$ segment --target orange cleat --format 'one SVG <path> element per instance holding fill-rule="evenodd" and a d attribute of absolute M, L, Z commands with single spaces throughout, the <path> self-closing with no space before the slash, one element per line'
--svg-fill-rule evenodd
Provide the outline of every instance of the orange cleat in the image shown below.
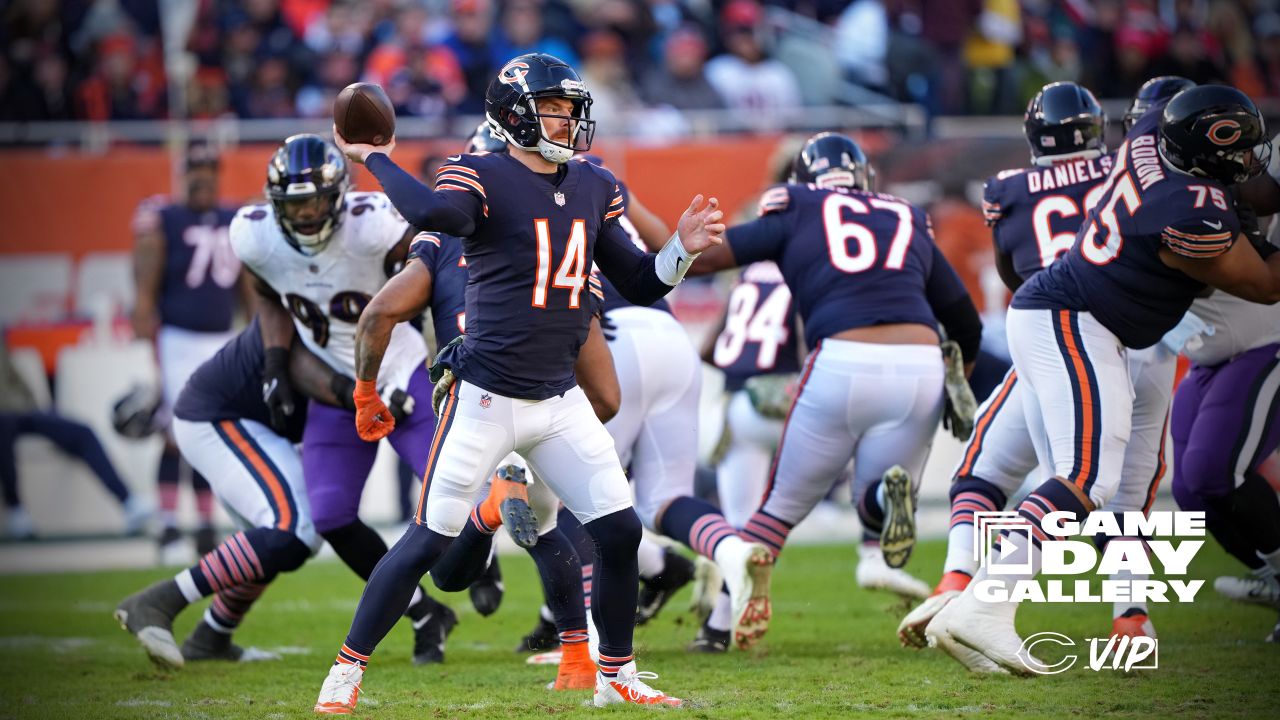
<path fill-rule="evenodd" d="M 492 479 L 488 495 L 476 509 L 479 520 L 491 530 L 504 525 L 517 546 L 528 549 L 536 545 L 538 538 L 538 520 L 529 505 L 525 470 L 515 465 L 506 465 L 499 468 Z"/>
<path fill-rule="evenodd" d="M 1115 618 L 1113 622 L 1112 637 L 1144 637 L 1157 638 L 1156 633 L 1148 615 L 1140 612 L 1135 613 Z"/>
<path fill-rule="evenodd" d="M 552 687 L 555 690 L 585 690 L 594 688 L 596 684 L 597 667 L 590 657 L 588 644 L 584 642 L 562 644 L 561 660 L 557 676 Z"/>

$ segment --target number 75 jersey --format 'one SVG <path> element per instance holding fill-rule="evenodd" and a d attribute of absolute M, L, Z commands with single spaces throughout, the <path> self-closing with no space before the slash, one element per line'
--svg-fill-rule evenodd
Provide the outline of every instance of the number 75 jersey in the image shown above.
<path fill-rule="evenodd" d="M 775 186 L 762 195 L 758 220 L 728 229 L 727 241 L 739 266 L 764 260 L 775 260 L 791 292 L 804 327 L 806 346 L 816 349 L 818 341 L 849 329 L 896 323 L 913 323 L 937 327 L 932 307 L 946 306 L 967 294 L 957 276 L 935 245 L 926 213 L 895 196 L 844 188 L 823 189 L 811 184 Z"/>
<path fill-rule="evenodd" d="M 1014 308 L 1088 311 L 1127 347 L 1139 349 L 1151 346 L 1179 322 L 1205 285 L 1160 260 L 1162 249 L 1184 257 L 1206 259 L 1225 253 L 1240 235 L 1240 224 L 1226 187 L 1215 180 L 1180 173 L 1165 165 L 1158 154 L 1158 123 L 1161 113 L 1152 110 L 1138 120 L 1117 152 L 1114 165 L 1096 205 L 1088 213 L 1070 249 L 1063 258 L 1035 276 L 1019 289 L 1012 302 Z"/>
<path fill-rule="evenodd" d="M 230 227 L 232 248 L 245 266 L 277 292 L 293 318 L 297 334 L 305 345 L 336 371 L 355 378 L 354 347 L 356 324 L 362 311 L 388 279 L 385 256 L 405 236 L 409 226 L 391 206 L 384 193 L 347 193 L 341 224 L 336 228 L 327 246 L 311 257 L 297 250 L 285 239 L 270 204 L 246 206 L 239 211 Z M 409 323 L 400 323 L 394 329 L 379 376 L 378 386 L 405 387 L 414 369 L 426 360 L 426 342 Z"/>

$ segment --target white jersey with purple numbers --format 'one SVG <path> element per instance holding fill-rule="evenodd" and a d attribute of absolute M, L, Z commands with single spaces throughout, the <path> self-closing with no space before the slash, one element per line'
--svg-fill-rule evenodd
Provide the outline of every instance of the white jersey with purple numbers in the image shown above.
<path fill-rule="evenodd" d="M 1212 328 L 1201 333 L 1198 342 L 1189 342 L 1182 352 L 1194 363 L 1205 366 L 1217 365 L 1251 349 L 1280 342 L 1280 308 L 1250 302 L 1219 290 L 1208 297 L 1194 300 L 1190 311 Z"/>
<path fill-rule="evenodd" d="M 231 225 L 231 243 L 241 262 L 277 292 L 294 319 L 296 330 L 303 343 L 336 371 L 355 377 L 355 330 L 361 312 L 387 280 L 386 255 L 403 237 L 410 227 L 381 192 L 347 194 L 343 220 L 324 249 L 310 257 L 288 244 L 269 204 L 242 207 Z M 394 328 L 377 385 L 405 388 L 412 372 L 426 360 L 427 347 L 420 333 L 405 322 Z"/>

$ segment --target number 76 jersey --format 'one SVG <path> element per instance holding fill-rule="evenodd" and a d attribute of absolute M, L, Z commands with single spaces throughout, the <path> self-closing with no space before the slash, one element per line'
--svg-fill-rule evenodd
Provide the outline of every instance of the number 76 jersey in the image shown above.
<path fill-rule="evenodd" d="M 347 193 L 342 221 L 323 250 L 309 257 L 296 249 L 285 239 L 270 204 L 246 206 L 239 211 L 230 227 L 232 248 L 245 266 L 277 292 L 293 318 L 296 332 L 304 344 L 336 371 L 355 378 L 355 328 L 362 311 L 388 279 L 385 256 L 405 235 L 409 226 L 391 206 L 384 193 Z M 405 387 L 414 369 L 425 361 L 427 350 L 422 336 L 408 323 L 400 323 L 394 329 L 379 376 L 378 386 Z"/>
<path fill-rule="evenodd" d="M 1014 308 L 1088 311 L 1129 349 L 1150 347 L 1179 322 L 1205 285 L 1163 262 L 1159 256 L 1162 249 L 1187 258 L 1211 258 L 1226 252 L 1240 235 L 1240 224 L 1226 187 L 1215 180 L 1180 173 L 1165 165 L 1159 156 L 1157 126 L 1161 113 L 1151 110 L 1138 120 L 1117 152 L 1114 165 L 1096 205 L 1088 213 L 1069 251 L 1057 262 L 1036 275 L 1018 290 L 1011 304 Z"/>

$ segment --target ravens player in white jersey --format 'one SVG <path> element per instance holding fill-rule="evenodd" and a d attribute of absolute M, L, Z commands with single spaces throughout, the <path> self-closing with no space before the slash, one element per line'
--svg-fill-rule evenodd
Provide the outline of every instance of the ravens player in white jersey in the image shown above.
<path fill-rule="evenodd" d="M 295 403 L 286 370 L 289 347 L 295 336 L 336 372 L 355 377 L 354 346 L 356 324 L 364 307 L 403 262 L 414 232 L 380 192 L 350 192 L 347 162 L 332 144 L 315 135 L 298 135 L 287 139 L 268 162 L 266 192 L 270 202 L 242 208 L 231 223 L 231 247 L 257 281 L 264 348 L 264 396 L 277 429 L 286 425 Z M 356 573 L 366 580 L 387 548 L 379 535 L 357 517 L 361 494 L 375 459 L 377 445 L 359 439 L 353 411 L 311 402 L 304 432 L 301 458 L 315 529 Z M 397 328 L 391 340 L 392 360 L 383 367 L 376 388 L 403 418 L 388 442 L 417 474 L 423 473 L 434 422 L 430 412 L 413 413 L 414 406 L 429 407 L 432 388 L 425 371 L 426 345 L 421 335 L 408 324 Z M 457 621 L 450 608 L 431 599 L 419 587 L 406 611 L 415 625 L 415 662 L 427 663 L 443 661 L 444 638 Z"/>

